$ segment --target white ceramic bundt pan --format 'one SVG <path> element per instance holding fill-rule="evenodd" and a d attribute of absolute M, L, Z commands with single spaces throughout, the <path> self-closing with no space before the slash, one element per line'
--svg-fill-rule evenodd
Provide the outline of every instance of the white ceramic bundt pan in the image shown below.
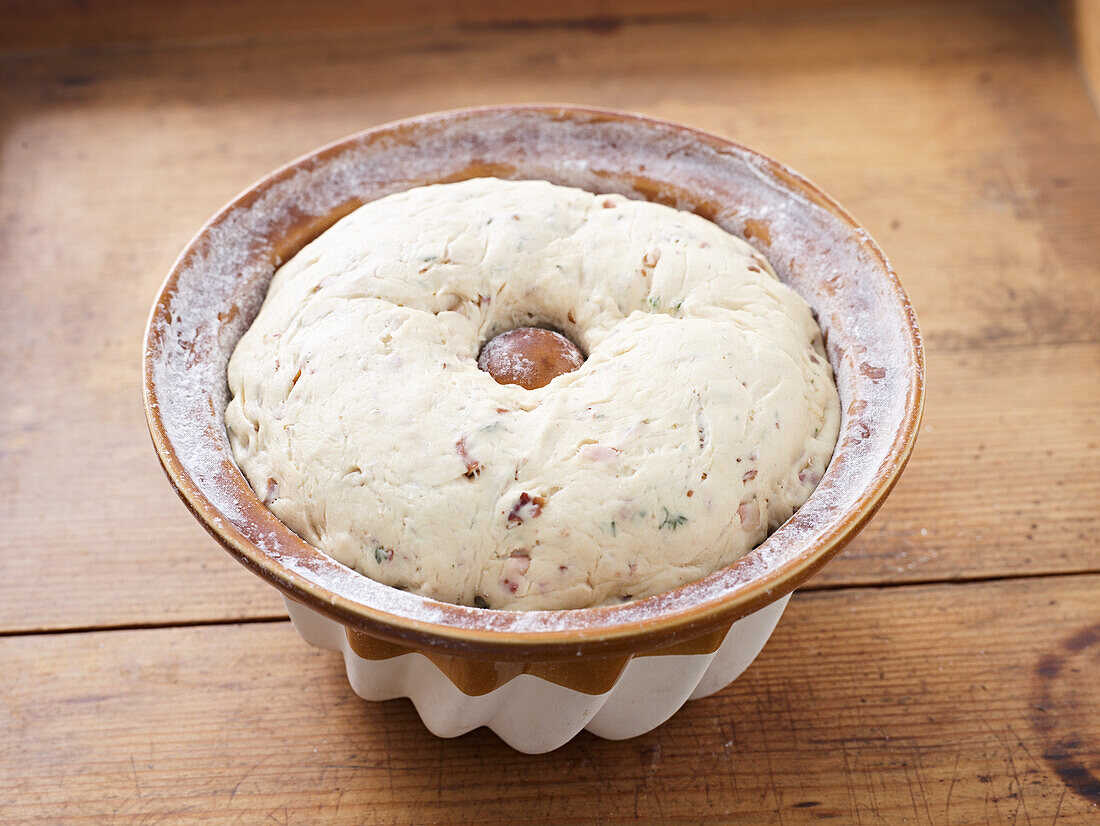
<path fill-rule="evenodd" d="M 360 657 L 352 648 L 344 625 L 288 598 L 284 598 L 293 624 L 306 643 L 342 652 L 349 680 L 356 694 L 366 700 L 377 701 L 410 697 L 426 727 L 439 737 L 453 737 L 486 725 L 512 747 L 526 753 L 544 753 L 565 744 L 583 729 L 608 739 L 626 739 L 646 733 L 670 718 L 687 700 L 705 697 L 729 685 L 750 665 L 770 637 L 789 600 L 789 593 L 761 609 L 734 622 L 715 652 L 690 655 L 637 656 L 629 661 L 611 690 L 591 695 L 524 673 L 483 695 L 467 695 L 424 655 L 412 651 L 379 661 Z"/>
<path fill-rule="evenodd" d="M 242 194 L 211 219 L 179 257 L 153 307 L 144 344 L 144 397 L 151 436 L 169 480 L 200 522 L 235 558 L 282 590 L 295 626 L 308 642 L 343 652 L 353 690 L 368 700 L 410 696 L 427 726 L 439 736 L 454 736 L 484 724 L 521 752 L 541 752 L 560 746 L 582 728 L 609 739 L 636 736 L 662 723 L 686 701 L 722 689 L 748 666 L 769 638 L 791 593 L 857 534 L 895 484 L 912 450 L 923 406 L 923 349 L 915 316 L 897 278 L 877 246 L 841 207 L 787 167 L 742 146 L 680 125 L 614 112 L 563 106 L 515 106 L 462 110 L 393 123 L 351 137 L 288 164 Z M 769 257 L 780 277 L 805 297 L 819 317 L 842 401 L 841 435 L 828 471 L 805 505 L 754 551 L 720 571 L 672 591 L 616 606 L 563 611 L 509 612 L 445 604 L 385 586 L 342 566 L 299 538 L 265 509 L 233 462 L 225 432 L 226 364 L 236 342 L 255 316 L 275 269 L 338 219 L 363 203 L 409 187 L 489 175 L 551 182 L 652 200 L 699 213 L 752 243 Z"/>

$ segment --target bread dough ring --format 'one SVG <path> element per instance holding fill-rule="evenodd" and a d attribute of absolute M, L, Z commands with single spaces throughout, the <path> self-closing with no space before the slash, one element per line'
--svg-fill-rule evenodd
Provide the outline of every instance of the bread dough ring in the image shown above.
<path fill-rule="evenodd" d="M 229 364 L 228 433 L 236 462 L 272 512 L 310 544 L 375 580 L 444 601 L 504 609 L 554 609 L 594 606 L 651 595 L 702 577 L 747 553 L 804 503 L 824 471 L 838 437 L 839 401 L 817 325 L 806 302 L 779 281 L 760 252 L 701 217 L 656 204 L 531 181 L 483 179 L 413 189 L 366 204 L 338 222 L 277 271 L 259 315 L 237 346 Z M 480 348 L 494 335 L 525 325 L 560 329 L 588 355 L 581 367 L 535 390 L 499 383 L 476 365 Z"/>

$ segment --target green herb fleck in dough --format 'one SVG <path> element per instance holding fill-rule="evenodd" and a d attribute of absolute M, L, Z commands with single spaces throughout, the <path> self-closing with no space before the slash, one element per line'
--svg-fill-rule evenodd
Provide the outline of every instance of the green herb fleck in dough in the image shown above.
<path fill-rule="evenodd" d="M 664 514 L 664 518 L 659 527 L 662 529 L 668 529 L 674 531 L 681 526 L 687 523 L 688 519 L 685 515 L 679 514 L 673 516 L 667 508 L 663 508 Z"/>
<path fill-rule="evenodd" d="M 393 557 L 393 550 L 380 546 L 374 548 L 374 557 L 377 564 L 381 564 L 385 561 L 390 561 Z"/>

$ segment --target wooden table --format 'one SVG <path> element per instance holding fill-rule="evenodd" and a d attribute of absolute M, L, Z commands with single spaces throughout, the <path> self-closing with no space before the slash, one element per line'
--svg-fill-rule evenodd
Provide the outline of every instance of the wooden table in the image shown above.
<path fill-rule="evenodd" d="M 857 823 L 1098 822 L 1100 799 L 1100 123 L 1065 25 L 1066 8 L 1037 4 L 782 3 L 785 13 L 697 0 L 675 13 L 662 4 L 598 4 L 599 16 L 575 0 L 523 13 L 498 3 L 424 22 L 425 0 L 371 17 L 355 4 L 336 2 L 280 22 L 292 4 L 202 3 L 151 16 L 148 0 L 117 5 L 50 0 L 54 23 L 26 4 L 7 4 L 0 53 L 0 476 L 0 821 L 132 821 L 355 822 L 812 821 L 822 817 Z M 654 733 L 619 744 L 584 735 L 540 758 L 517 755 L 484 730 L 447 742 L 425 733 L 407 700 L 368 705 L 352 695 L 337 655 L 308 648 L 292 630 L 276 592 L 236 564 L 205 535 L 164 482 L 146 433 L 139 391 L 139 346 L 147 307 L 179 248 L 224 201 L 281 162 L 339 136 L 401 116 L 478 103 L 561 100 L 643 111 L 728 135 L 787 161 L 845 203 L 890 254 L 912 296 L 928 342 L 927 422 L 908 470 L 890 501 L 854 544 L 797 595 L 760 660 L 728 690 L 691 705 Z"/>

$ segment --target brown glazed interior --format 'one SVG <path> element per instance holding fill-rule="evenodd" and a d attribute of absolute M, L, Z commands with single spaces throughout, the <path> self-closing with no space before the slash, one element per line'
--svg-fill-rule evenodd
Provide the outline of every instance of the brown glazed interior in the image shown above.
<path fill-rule="evenodd" d="M 361 646 L 396 644 L 447 656 L 506 661 L 607 658 L 662 649 L 712 634 L 796 588 L 858 533 L 894 485 L 912 450 L 923 405 L 923 350 L 916 318 L 895 274 L 876 244 L 839 205 L 802 177 L 763 155 L 713 135 L 636 115 L 565 106 L 511 106 L 460 110 L 402 121 L 360 133 L 292 162 L 250 188 L 213 217 L 179 256 L 152 310 L 144 346 L 144 397 L 151 436 L 167 475 L 181 497 L 210 533 L 239 560 L 296 600 L 346 624 Z M 540 180 L 657 201 L 702 215 L 752 243 L 769 257 L 781 277 L 808 300 L 821 321 L 842 401 L 841 435 L 829 469 L 809 501 L 762 545 L 736 563 L 698 581 L 650 598 L 608 607 L 540 612 L 495 611 L 444 604 L 374 582 L 334 561 L 296 536 L 263 506 L 233 462 L 225 431 L 226 363 L 237 341 L 257 313 L 274 270 L 310 240 L 358 205 L 410 187 L 487 175 Z"/>

